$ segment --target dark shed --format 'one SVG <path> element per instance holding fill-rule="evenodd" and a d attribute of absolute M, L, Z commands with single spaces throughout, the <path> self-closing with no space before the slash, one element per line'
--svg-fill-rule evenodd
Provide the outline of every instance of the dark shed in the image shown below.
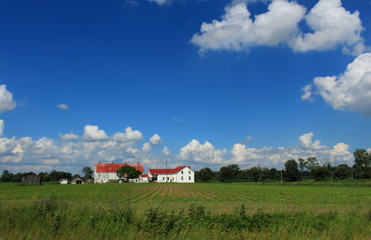
<path fill-rule="evenodd" d="M 41 185 L 42 181 L 41 180 L 41 176 L 33 172 L 31 172 L 26 174 L 22 177 L 21 182 L 25 184 L 34 184 Z"/>

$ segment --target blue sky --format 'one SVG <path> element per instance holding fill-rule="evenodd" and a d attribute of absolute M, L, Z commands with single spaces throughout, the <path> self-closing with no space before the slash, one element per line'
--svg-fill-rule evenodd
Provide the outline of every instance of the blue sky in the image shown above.
<path fill-rule="evenodd" d="M 255 165 L 282 168 L 285 159 L 314 156 L 325 162 L 353 164 L 352 153 L 357 148 L 370 149 L 371 109 L 371 42 L 371 1 L 325 0 L 224 1 L 171 0 L 131 1 L 17 1 L 4 0 L 0 4 L 0 114 L 2 134 L 0 141 L 0 170 L 23 171 L 49 171 L 53 169 L 77 172 L 84 166 L 93 166 L 96 161 L 141 162 L 147 167 L 163 167 L 166 158 L 174 166 L 187 163 L 197 169 L 204 167 L 218 168 L 222 165 L 235 163 L 247 168 Z"/>

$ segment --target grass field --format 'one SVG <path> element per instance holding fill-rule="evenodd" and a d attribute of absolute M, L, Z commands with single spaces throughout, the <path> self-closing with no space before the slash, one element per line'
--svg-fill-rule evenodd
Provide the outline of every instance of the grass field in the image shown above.
<path fill-rule="evenodd" d="M 117 239 L 123 236 L 130 239 L 165 238 L 169 239 L 182 238 L 201 239 L 205 237 L 238 239 L 371 239 L 371 186 L 367 183 L 359 186 L 352 184 L 337 184 L 330 186 L 323 184 L 291 184 L 281 185 L 277 183 L 230 183 L 160 184 L 153 183 L 149 184 L 136 184 L 69 185 L 24 186 L 17 184 L 0 184 L 0 225 L 0 239 L 26 239 L 45 238 L 70 239 L 95 239 L 110 238 Z"/>

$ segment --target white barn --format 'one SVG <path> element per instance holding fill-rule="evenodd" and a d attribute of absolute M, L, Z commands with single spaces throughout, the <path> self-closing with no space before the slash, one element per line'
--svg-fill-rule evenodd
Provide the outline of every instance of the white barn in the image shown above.
<path fill-rule="evenodd" d="M 194 171 L 192 170 L 190 166 L 181 166 L 174 169 L 149 169 L 148 175 L 150 180 L 158 182 L 168 182 L 187 183 L 194 183 L 195 181 Z"/>

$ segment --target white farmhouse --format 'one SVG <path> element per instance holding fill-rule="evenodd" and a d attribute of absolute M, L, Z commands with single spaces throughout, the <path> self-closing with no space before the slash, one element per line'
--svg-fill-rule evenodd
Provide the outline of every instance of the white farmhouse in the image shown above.
<path fill-rule="evenodd" d="M 123 164 L 115 163 L 96 163 L 94 177 L 95 175 L 94 183 L 106 183 L 110 181 L 119 181 L 119 178 L 116 173 L 116 170 L 126 165 L 128 165 L 135 168 L 141 172 L 142 174 L 144 171 L 144 167 L 140 164 L 139 163 L 133 164 L 121 163 Z"/>
<path fill-rule="evenodd" d="M 174 169 L 149 169 L 148 176 L 149 176 L 149 180 L 160 182 L 169 182 L 188 183 L 193 183 L 195 182 L 194 171 L 189 167 L 191 166 L 181 166 Z"/>
<path fill-rule="evenodd" d="M 59 180 L 59 183 L 62 184 L 68 184 L 69 182 L 69 180 L 65 178 L 63 178 Z"/>

